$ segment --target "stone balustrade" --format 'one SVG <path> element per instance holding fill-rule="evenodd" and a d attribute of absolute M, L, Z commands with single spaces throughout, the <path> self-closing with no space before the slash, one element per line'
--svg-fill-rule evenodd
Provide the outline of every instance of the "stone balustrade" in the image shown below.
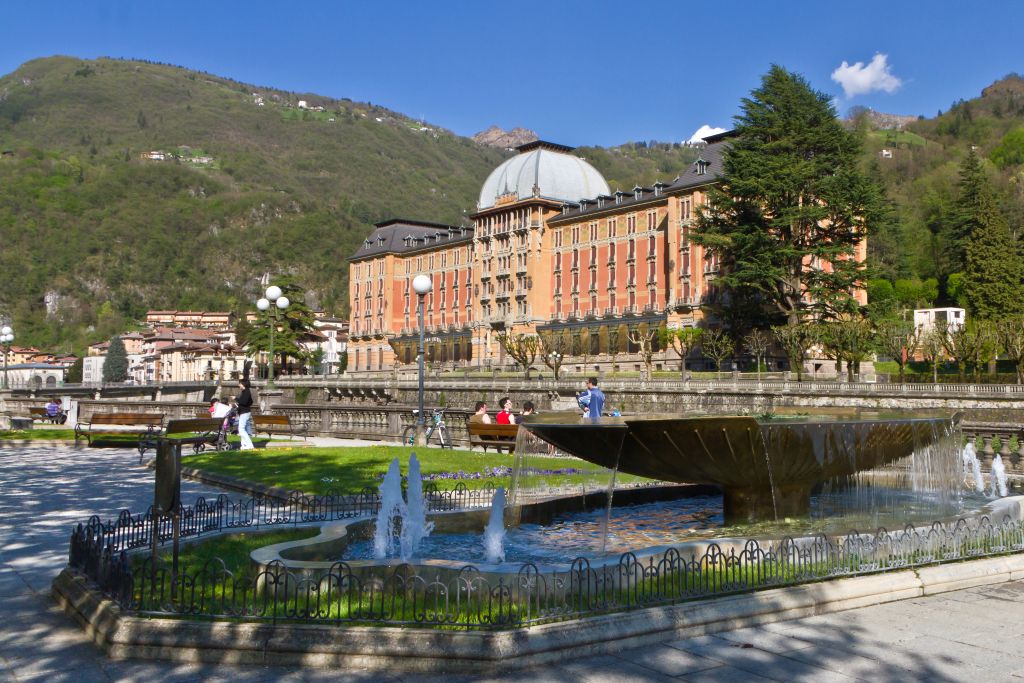
<path fill-rule="evenodd" d="M 353 399 L 302 404 L 291 402 L 274 403 L 268 412 L 288 415 L 293 422 L 307 426 L 311 435 L 397 442 L 406 428 L 415 424 L 413 406 L 394 403 L 382 404 L 382 394 L 367 394 Z M 996 454 L 1000 455 L 1008 474 L 1024 475 L 1024 428 L 1014 414 L 998 421 L 981 421 L 969 418 L 963 424 L 964 439 L 974 442 L 984 471 L 988 471 Z M 81 420 L 96 414 L 119 412 L 161 412 L 169 419 L 190 418 L 205 410 L 206 404 L 197 402 L 140 400 L 85 399 L 78 401 Z M 469 408 L 449 408 L 444 419 L 455 444 L 461 446 L 468 445 L 466 420 L 472 412 Z M 5 410 L 12 415 L 27 415 L 29 407 L 41 406 L 39 398 L 6 397 Z M 817 385 L 832 406 L 837 402 L 820 384 L 802 383 L 804 388 Z M 614 391 L 609 385 L 605 392 Z M 505 387 L 501 390 L 514 394 Z M 434 407 L 427 404 L 427 411 Z"/>

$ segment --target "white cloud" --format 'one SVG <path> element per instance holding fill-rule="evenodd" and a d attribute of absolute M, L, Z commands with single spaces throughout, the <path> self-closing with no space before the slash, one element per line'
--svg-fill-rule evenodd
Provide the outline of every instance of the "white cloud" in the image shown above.
<path fill-rule="evenodd" d="M 704 124 L 692 135 L 688 142 L 693 143 L 701 142 L 703 138 L 721 133 L 726 132 L 726 128 L 713 127 L 708 124 Z"/>
<path fill-rule="evenodd" d="M 902 85 L 902 81 L 891 73 L 886 54 L 876 53 L 870 63 L 866 65 L 861 61 L 851 65 L 845 61 L 831 73 L 831 79 L 841 85 L 847 98 L 878 91 L 892 93 Z"/>

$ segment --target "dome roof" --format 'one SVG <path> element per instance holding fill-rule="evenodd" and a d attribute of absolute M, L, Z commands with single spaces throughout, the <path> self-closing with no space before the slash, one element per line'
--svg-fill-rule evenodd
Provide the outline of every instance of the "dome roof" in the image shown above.
<path fill-rule="evenodd" d="M 481 190 L 478 205 L 480 210 L 495 206 L 497 197 L 514 192 L 519 200 L 535 196 L 562 201 L 577 201 L 603 194 L 610 194 L 610 188 L 601 174 L 585 160 L 568 153 L 573 148 L 537 141 L 519 147 L 519 154 L 505 161 L 490 174 Z"/>

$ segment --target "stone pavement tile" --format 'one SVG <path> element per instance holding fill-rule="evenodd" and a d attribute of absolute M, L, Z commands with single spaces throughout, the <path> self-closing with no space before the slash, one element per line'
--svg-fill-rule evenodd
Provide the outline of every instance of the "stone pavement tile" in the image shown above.
<path fill-rule="evenodd" d="M 364 671 L 349 671 L 329 668 L 279 667 L 203 664 L 184 664 L 169 662 L 146 662 L 129 661 L 125 662 L 109 662 L 104 668 L 111 681 L 136 681 L 178 683 L 233 683 L 241 681 L 248 683 L 371 683 L 399 682 L 398 675 Z M 456 679 L 445 676 L 446 683 L 456 683 Z M 437 680 L 435 673 L 433 680 Z"/>
<path fill-rule="evenodd" d="M 761 675 L 761 670 L 769 666 L 776 655 L 754 647 L 747 647 L 713 636 L 700 636 L 693 638 L 680 640 L 669 643 L 671 647 L 677 648 L 696 655 L 708 658 L 729 666 Z"/>
<path fill-rule="evenodd" d="M 673 679 L 655 671 L 612 656 L 599 656 L 579 660 L 558 667 L 558 670 L 566 672 L 572 676 L 578 681 L 589 683 L 621 683 L 655 681 L 669 681 Z"/>
<path fill-rule="evenodd" d="M 579 683 L 583 678 L 573 672 L 548 666 L 525 669 L 514 669 L 505 674 L 476 677 L 471 676 L 465 679 L 477 683 L 522 683 L 527 680 L 531 683 Z M 411 678 L 407 677 L 401 677 L 401 683 L 435 683 L 441 679 L 437 674 L 423 674 L 422 677 Z M 452 678 L 446 674 L 443 678 L 444 683 L 451 683 Z"/>
<path fill-rule="evenodd" d="M 918 639 L 909 644 L 899 644 L 891 652 L 907 657 L 914 658 L 918 661 L 925 660 L 952 665 L 964 665 L 968 669 L 975 668 L 988 671 L 1007 673 L 1024 667 L 1024 658 L 997 653 L 991 650 L 953 642 L 944 638 L 935 637 Z"/>
<path fill-rule="evenodd" d="M 685 681 L 695 683 L 759 683 L 773 680 L 748 671 L 728 666 L 722 665 L 715 668 L 706 670 L 689 675 L 677 680 Z"/>
<path fill-rule="evenodd" d="M 788 652 L 785 657 L 792 660 L 802 662 L 859 679 L 892 681 L 908 679 L 915 676 L 910 668 L 903 668 L 895 663 L 887 660 L 882 652 L 878 653 L 879 658 L 859 654 L 837 647 L 826 645 Z M 915 677 L 911 680 L 919 680 Z"/>
<path fill-rule="evenodd" d="M 638 648 L 618 653 L 617 657 L 670 676 L 676 676 L 685 675 L 707 669 L 721 666 L 720 662 L 672 647 L 663 645 Z"/>
<path fill-rule="evenodd" d="M 773 653 L 778 653 L 810 647 L 813 642 L 802 640 L 794 634 L 787 634 L 774 632 L 758 627 L 723 632 L 715 634 L 716 637 L 741 645 L 748 645 Z"/>

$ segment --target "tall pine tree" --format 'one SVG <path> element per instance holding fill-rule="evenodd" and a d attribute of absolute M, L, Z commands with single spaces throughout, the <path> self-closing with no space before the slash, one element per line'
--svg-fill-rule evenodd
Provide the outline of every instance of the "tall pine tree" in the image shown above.
<path fill-rule="evenodd" d="M 985 212 L 984 204 L 991 199 L 989 183 L 973 145 L 959 167 L 959 197 L 952 218 L 948 238 L 948 260 L 951 273 L 961 272 L 967 267 L 967 248 L 978 225 L 978 217 Z"/>
<path fill-rule="evenodd" d="M 106 358 L 103 365 L 102 376 L 104 382 L 122 382 L 128 379 L 128 361 L 126 351 L 120 336 L 115 336 L 110 341 Z"/>
<path fill-rule="evenodd" d="M 998 209 L 987 182 L 982 182 L 967 206 L 973 209 L 973 213 L 962 212 L 964 224 L 971 228 L 965 249 L 965 269 L 962 281 L 963 296 L 970 314 L 981 320 L 998 320 L 1024 312 L 1024 289 L 1021 284 L 1024 279 L 1024 267 L 1018 255 L 1018 246 L 1011 236 L 1007 222 Z"/>
<path fill-rule="evenodd" d="M 813 90 L 803 78 L 774 65 L 756 90 L 742 102 L 742 113 L 735 118 L 735 138 L 725 153 L 721 186 L 709 193 L 709 199 L 700 216 L 695 241 L 719 253 L 722 270 L 717 282 L 735 297 L 760 299 L 793 325 L 810 309 L 829 317 L 852 306 L 851 292 L 863 277 L 863 265 L 855 259 L 857 246 L 864 239 L 866 227 L 879 206 L 879 189 L 858 168 L 859 141 L 840 125 L 828 95 Z"/>

